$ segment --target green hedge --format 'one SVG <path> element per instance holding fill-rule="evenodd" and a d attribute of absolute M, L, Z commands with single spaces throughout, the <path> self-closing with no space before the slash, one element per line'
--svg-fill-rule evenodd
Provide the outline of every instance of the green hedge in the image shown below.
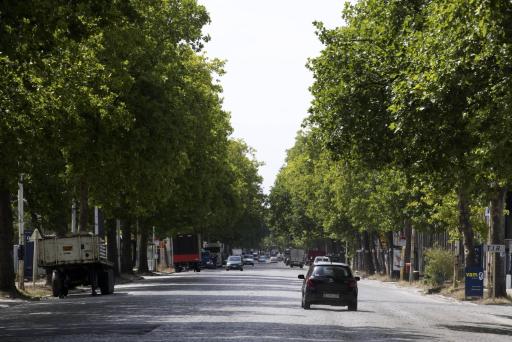
<path fill-rule="evenodd" d="M 439 286 L 443 284 L 447 280 L 451 279 L 453 276 L 453 259 L 454 257 L 453 252 L 438 248 L 430 248 L 425 253 L 425 282 L 431 285 Z"/>

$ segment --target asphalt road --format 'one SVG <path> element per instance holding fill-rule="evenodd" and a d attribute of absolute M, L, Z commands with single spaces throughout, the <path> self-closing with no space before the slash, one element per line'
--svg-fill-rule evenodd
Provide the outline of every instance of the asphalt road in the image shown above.
<path fill-rule="evenodd" d="M 425 296 L 410 288 L 400 288 L 393 284 L 366 280 L 359 281 L 359 312 L 350 312 L 344 307 L 312 306 L 312 310 L 303 310 L 300 305 L 300 281 L 296 276 L 306 270 L 290 269 L 281 264 L 262 264 L 246 268 L 242 271 L 206 270 L 199 273 L 188 272 L 162 277 L 152 277 L 136 283 L 116 286 L 115 295 L 93 297 L 83 293 L 72 294 L 64 299 L 49 299 L 0 309 L 0 341 L 209 341 L 411 341 L 415 340 L 438 341 L 512 341 L 512 306 L 486 306 L 459 302 L 439 296 Z"/>

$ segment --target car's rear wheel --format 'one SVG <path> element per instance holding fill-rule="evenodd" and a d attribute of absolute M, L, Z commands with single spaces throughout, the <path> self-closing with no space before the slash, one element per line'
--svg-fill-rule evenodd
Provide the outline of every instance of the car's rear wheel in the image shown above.
<path fill-rule="evenodd" d="M 311 305 L 309 301 L 307 300 L 306 296 L 303 296 L 302 299 L 302 306 L 305 310 L 309 310 L 310 309 L 310 305 Z"/>
<path fill-rule="evenodd" d="M 348 305 L 348 311 L 357 311 L 357 301 L 354 302 Z"/>

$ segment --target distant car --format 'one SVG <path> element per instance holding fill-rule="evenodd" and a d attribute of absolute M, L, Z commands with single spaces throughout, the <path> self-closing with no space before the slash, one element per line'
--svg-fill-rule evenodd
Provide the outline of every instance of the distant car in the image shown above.
<path fill-rule="evenodd" d="M 260 257 L 259 255 L 258 261 L 261 263 L 266 263 L 267 261 L 267 257 L 263 255 L 261 255 Z"/>
<path fill-rule="evenodd" d="M 213 260 L 208 260 L 207 262 L 206 260 L 205 268 L 209 269 L 213 269 L 217 268 L 217 267 Z"/>
<path fill-rule="evenodd" d="M 316 257 L 315 258 L 313 264 L 316 265 L 317 263 L 324 262 L 331 262 L 330 258 L 325 256 L 318 256 Z"/>
<path fill-rule="evenodd" d="M 298 278 L 303 279 L 302 292 L 302 308 L 309 309 L 312 304 L 316 304 L 340 306 L 348 306 L 348 311 L 357 311 L 357 303 L 358 291 L 357 282 L 361 279 L 358 277 L 354 277 L 350 268 L 347 264 L 339 263 L 329 263 L 323 262 L 316 265 L 311 265 L 305 277 L 302 273 Z"/>
<path fill-rule="evenodd" d="M 243 264 L 242 257 L 240 256 L 229 256 L 226 263 L 226 271 L 228 271 L 232 269 L 237 269 L 241 271 L 243 271 Z"/>
<path fill-rule="evenodd" d="M 278 261 L 278 257 L 272 256 L 274 257 L 270 257 L 270 263 L 277 263 Z"/>
<path fill-rule="evenodd" d="M 335 255 L 330 255 L 332 256 L 329 256 L 330 261 L 333 262 L 338 262 L 343 263 L 344 261 L 344 259 L 339 256 Z"/>
<path fill-rule="evenodd" d="M 243 265 L 250 265 L 254 266 L 254 260 L 252 256 L 250 255 L 245 255 L 243 258 Z"/>

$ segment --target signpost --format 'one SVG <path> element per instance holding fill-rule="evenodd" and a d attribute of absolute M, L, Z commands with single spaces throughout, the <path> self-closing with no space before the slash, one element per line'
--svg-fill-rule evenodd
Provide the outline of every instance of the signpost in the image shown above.
<path fill-rule="evenodd" d="M 38 249 L 38 240 L 43 238 L 42 237 L 38 230 L 39 229 L 35 229 L 30 238 L 31 239 L 29 240 L 34 242 L 33 258 L 32 273 L 33 271 L 32 276 L 33 287 L 35 287 L 35 284 L 38 273 L 38 265 L 37 261 Z"/>
<path fill-rule="evenodd" d="M 477 297 L 482 298 L 483 294 L 484 287 L 483 282 L 484 277 L 483 268 L 479 266 L 474 267 L 467 267 L 465 270 L 465 298 L 473 297 Z"/>
<path fill-rule="evenodd" d="M 492 298 L 494 298 L 496 293 L 495 289 L 496 285 L 496 257 L 497 259 L 496 253 L 499 253 L 501 257 L 505 256 L 505 245 L 493 244 L 488 244 L 483 246 L 485 252 L 491 253 L 492 261 L 492 269 L 490 285 L 491 283 L 492 285 L 490 296 Z"/>

